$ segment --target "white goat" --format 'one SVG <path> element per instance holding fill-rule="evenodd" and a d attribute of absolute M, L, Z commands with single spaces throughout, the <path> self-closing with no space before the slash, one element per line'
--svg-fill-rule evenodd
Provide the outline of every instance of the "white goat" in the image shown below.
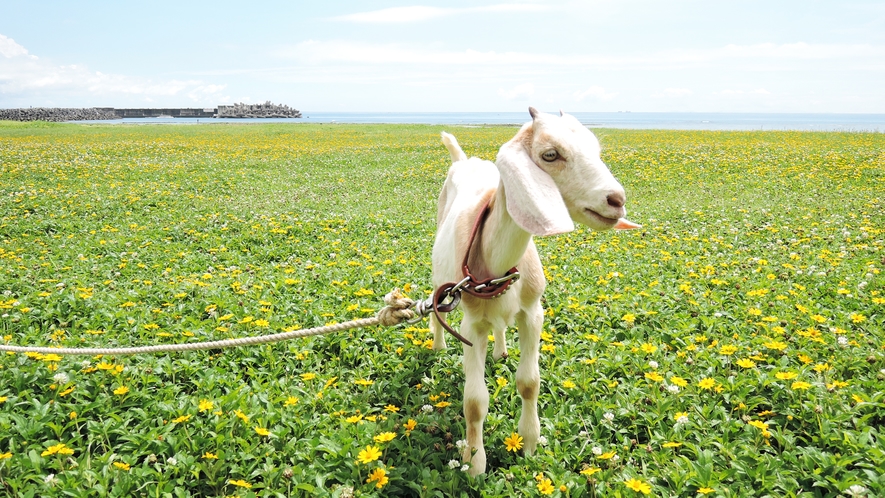
<path fill-rule="evenodd" d="M 515 321 L 519 334 L 520 357 L 515 383 L 522 400 L 522 410 L 517 430 L 523 439 L 525 455 L 534 454 L 540 435 L 540 423 L 537 410 L 540 376 L 538 365 L 540 338 L 544 313 L 540 299 L 547 283 L 532 237 L 568 232 L 574 229 L 573 220 L 596 230 L 637 228 L 625 218 L 625 192 L 600 158 L 600 146 L 595 136 L 572 116 L 543 114 L 529 107 L 532 121 L 524 125 L 515 137 L 501 147 L 495 163 L 466 156 L 453 136 L 443 131 L 442 139 L 454 160 L 439 197 L 436 238 L 433 248 L 433 284 L 437 287 L 462 280 L 467 272 L 461 265 L 466 261 L 471 274 L 480 279 L 503 276 L 513 267 L 518 267 L 521 278 L 511 283 L 508 293 L 492 300 L 464 294 L 461 333 L 474 344 L 464 346 L 463 361 L 465 380 L 463 410 L 467 426 L 467 443 L 461 459 L 470 463 L 470 473 L 475 476 L 486 470 L 486 454 L 483 443 L 483 423 L 488 411 L 489 396 L 484 377 L 488 332 L 492 331 L 494 339 L 493 356 L 496 360 L 506 356 L 505 329 Z M 443 325 L 435 318 L 430 318 L 430 325 L 434 335 L 434 349 L 446 348 Z M 471 242 L 471 228 L 487 203 L 489 210 L 479 235 Z"/>

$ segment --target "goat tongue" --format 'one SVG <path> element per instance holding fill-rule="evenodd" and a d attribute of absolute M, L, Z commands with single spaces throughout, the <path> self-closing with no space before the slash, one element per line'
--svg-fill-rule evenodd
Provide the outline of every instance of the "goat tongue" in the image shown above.
<path fill-rule="evenodd" d="M 620 218 L 613 228 L 617 230 L 625 230 L 636 229 L 641 228 L 641 225 L 635 223 L 628 220 L 624 218 Z"/>

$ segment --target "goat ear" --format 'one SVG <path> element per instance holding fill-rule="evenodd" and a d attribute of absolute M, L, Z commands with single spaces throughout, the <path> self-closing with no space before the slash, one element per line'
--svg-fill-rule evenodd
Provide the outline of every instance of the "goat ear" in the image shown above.
<path fill-rule="evenodd" d="M 499 170 L 505 191 L 507 211 L 517 224 L 523 229 L 536 236 L 545 236 L 574 231 L 574 224 L 557 186 L 551 176 L 532 161 L 521 141 L 513 140 L 501 148 L 497 156 L 496 163 Z"/>
<path fill-rule="evenodd" d="M 529 107 L 529 113 L 533 120 L 538 116 L 539 112 L 533 107 Z"/>

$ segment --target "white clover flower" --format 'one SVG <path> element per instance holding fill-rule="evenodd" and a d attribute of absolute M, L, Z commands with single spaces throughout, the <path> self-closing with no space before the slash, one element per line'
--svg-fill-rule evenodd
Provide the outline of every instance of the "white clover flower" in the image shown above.
<path fill-rule="evenodd" d="M 606 421 L 611 422 L 614 420 L 615 416 L 612 412 L 607 412 L 602 416 L 604 417 Z"/>
<path fill-rule="evenodd" d="M 841 346 L 847 346 L 849 341 L 847 337 L 841 335 L 837 337 L 837 343 Z"/>
<path fill-rule="evenodd" d="M 62 372 L 58 372 L 53 376 L 53 380 L 57 383 L 60 384 L 64 384 L 68 383 L 69 379 L 69 377 L 66 373 Z"/>
<path fill-rule="evenodd" d="M 542 446 L 546 446 L 548 443 L 548 439 L 544 436 L 539 436 L 538 443 L 538 444 Z"/>
<path fill-rule="evenodd" d="M 176 466 L 178 462 L 177 463 L 177 459 L 173 457 L 169 457 L 168 459 L 167 457 L 166 463 L 171 466 Z"/>
<path fill-rule="evenodd" d="M 457 440 L 455 444 L 458 450 L 462 450 L 467 447 L 467 440 L 463 439 L 459 440 Z"/>
<path fill-rule="evenodd" d="M 658 362 L 653 360 L 649 361 L 649 366 L 653 369 L 657 369 L 659 366 Z"/>
<path fill-rule="evenodd" d="M 587 431 L 583 430 L 579 432 L 579 436 L 584 437 L 586 437 L 590 434 Z"/>
<path fill-rule="evenodd" d="M 687 416 L 686 415 L 682 415 L 676 419 L 676 424 L 679 425 L 688 423 L 689 420 Z"/>
<path fill-rule="evenodd" d="M 426 413 L 429 413 L 433 411 L 433 406 L 428 404 L 426 404 L 422 406 L 421 410 Z"/>
<path fill-rule="evenodd" d="M 851 486 L 845 491 L 849 496 L 854 497 L 861 497 L 865 496 L 868 490 L 863 486 L 855 484 Z"/>
<path fill-rule="evenodd" d="M 470 467 L 469 464 L 463 464 L 460 470 L 463 472 L 467 472 L 468 471 Z"/>
<path fill-rule="evenodd" d="M 597 446 L 593 446 L 591 450 L 592 452 L 595 456 L 599 456 L 603 453 L 601 448 Z"/>
<path fill-rule="evenodd" d="M 453 459 L 448 462 L 448 466 L 450 469 L 454 469 L 460 466 L 461 464 L 458 460 L 454 459 Z"/>
<path fill-rule="evenodd" d="M 667 385 L 667 389 L 669 393 L 675 394 L 679 392 L 680 390 L 680 388 L 676 385 L 674 385 L 670 384 L 672 385 Z"/>

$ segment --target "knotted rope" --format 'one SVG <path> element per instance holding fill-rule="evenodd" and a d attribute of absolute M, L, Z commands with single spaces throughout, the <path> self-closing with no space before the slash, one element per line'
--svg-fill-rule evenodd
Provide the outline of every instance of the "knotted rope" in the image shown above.
<path fill-rule="evenodd" d="M 106 355 L 110 356 L 167 353 L 260 345 L 354 329 L 380 325 L 387 327 L 398 325 L 404 321 L 413 320 L 421 315 L 413 309 L 416 303 L 401 293 L 398 288 L 384 296 L 385 307 L 380 310 L 375 317 L 355 320 L 338 324 L 267 335 L 204 342 L 116 348 L 71 348 L 31 347 L 0 345 L 0 351 L 19 353 L 30 353 L 68 355 Z"/>

